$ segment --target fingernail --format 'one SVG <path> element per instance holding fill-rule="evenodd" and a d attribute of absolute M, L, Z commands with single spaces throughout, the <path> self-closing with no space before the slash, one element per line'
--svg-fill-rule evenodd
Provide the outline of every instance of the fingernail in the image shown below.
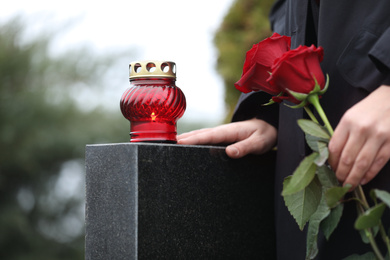
<path fill-rule="evenodd" d="M 239 154 L 239 150 L 235 147 L 230 147 L 229 149 L 232 155 L 234 156 L 238 156 Z"/>
<path fill-rule="evenodd" d="M 183 144 L 183 140 L 186 140 L 184 139 L 186 138 L 183 139 L 177 138 L 177 144 Z M 186 141 L 184 141 L 184 142 L 185 142 Z"/>
<path fill-rule="evenodd" d="M 367 183 L 367 179 L 365 178 L 363 178 L 360 183 L 361 185 L 365 185 Z"/>

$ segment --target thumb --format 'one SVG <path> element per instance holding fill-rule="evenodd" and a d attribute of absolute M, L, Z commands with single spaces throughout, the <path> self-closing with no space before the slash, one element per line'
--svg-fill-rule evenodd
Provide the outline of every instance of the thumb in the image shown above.
<path fill-rule="evenodd" d="M 226 150 L 226 154 L 231 158 L 235 159 L 243 157 L 245 154 L 242 153 L 244 152 L 239 152 L 241 151 L 237 148 L 237 144 L 235 144 L 233 145 L 227 146 L 225 152 Z"/>
<path fill-rule="evenodd" d="M 254 141 L 253 138 L 249 138 L 242 141 L 233 144 L 226 147 L 226 154 L 231 158 L 236 159 L 244 157 L 245 155 L 252 154 L 260 154 L 264 152 L 264 142 L 261 140 Z"/>

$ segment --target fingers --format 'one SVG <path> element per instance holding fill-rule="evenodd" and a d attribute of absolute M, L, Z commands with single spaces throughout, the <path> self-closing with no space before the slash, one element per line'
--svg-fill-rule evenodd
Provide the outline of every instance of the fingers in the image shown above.
<path fill-rule="evenodd" d="M 227 147 L 226 150 L 227 155 L 232 158 L 240 158 L 248 154 L 261 154 L 268 151 L 273 148 L 276 142 L 277 136 L 277 130 L 272 126 L 262 121 L 259 121 L 258 127 L 251 129 L 253 130 L 247 129 L 249 131 L 239 131 L 236 137 L 237 142 Z"/>
<path fill-rule="evenodd" d="M 362 157 L 361 155 L 359 156 L 367 161 L 358 161 L 358 156 L 366 141 L 364 137 L 354 134 L 348 135 L 348 133 L 342 133 L 339 135 L 345 137 L 344 141 L 337 143 L 337 139 L 332 142 L 330 147 L 330 151 L 332 155 L 332 159 L 335 158 L 334 160 L 338 162 L 333 165 L 333 169 L 336 171 L 336 176 L 340 182 L 344 182 L 347 178 L 350 173 L 352 173 L 352 169 L 355 168 L 355 172 L 358 176 L 354 176 L 355 179 L 362 176 L 362 170 L 367 170 L 369 165 L 362 166 L 364 164 L 368 164 L 367 157 Z M 359 164 L 360 171 L 356 171 L 356 164 Z M 335 137 L 341 138 L 335 133 Z M 333 153 L 336 151 L 336 154 Z"/>
<path fill-rule="evenodd" d="M 237 124 L 228 124 L 224 125 L 218 126 L 214 128 L 209 128 L 197 130 L 183 134 L 179 135 L 177 138 L 178 144 L 196 145 L 207 144 L 216 144 L 231 143 L 237 140 L 236 134 L 237 135 L 238 128 Z"/>
<path fill-rule="evenodd" d="M 360 183 L 362 185 L 366 184 L 374 178 L 385 165 L 389 159 L 390 157 L 390 144 L 387 144 L 382 146 L 373 162 L 371 166 L 363 178 Z"/>
<path fill-rule="evenodd" d="M 377 155 L 382 143 L 375 139 L 370 139 L 364 142 L 358 142 L 354 145 L 352 141 L 348 141 L 344 151 L 343 151 L 338 168 L 336 172 L 336 175 L 340 181 L 341 181 L 345 184 L 350 183 L 354 189 L 358 185 L 367 183 L 367 179 L 371 179 L 379 172 L 380 168 L 374 167 L 372 168 L 374 161 L 376 161 Z M 368 177 L 367 176 L 371 168 L 372 169 Z M 356 158 L 354 162 L 352 158 Z"/>
<path fill-rule="evenodd" d="M 273 132 L 273 129 L 267 129 L 263 134 L 259 134 L 254 132 L 248 137 L 242 140 L 227 147 L 226 150 L 227 155 L 232 158 L 240 158 L 248 154 L 261 154 L 271 149 L 274 145 L 274 138 L 276 141 L 276 132 Z"/>
<path fill-rule="evenodd" d="M 202 129 L 179 135 L 177 138 L 179 144 L 195 145 L 208 144 L 232 144 L 226 147 L 226 151 L 227 155 L 232 158 L 240 158 L 250 153 L 259 154 L 266 152 L 273 147 L 276 141 L 277 132 L 275 128 L 262 120 L 254 119 L 250 120 L 222 125 L 214 128 Z"/>
<path fill-rule="evenodd" d="M 202 132 L 210 130 L 208 129 L 210 128 L 206 128 L 204 129 L 195 130 L 190 132 L 189 132 L 178 135 L 177 138 L 178 141 L 181 140 L 185 139 L 193 135 L 195 135 Z"/>
<path fill-rule="evenodd" d="M 329 149 L 330 155 L 329 162 L 331 166 L 335 171 L 337 179 L 344 184 L 351 184 L 353 190 L 358 184 L 363 185 L 369 182 L 375 177 L 390 158 L 390 146 L 389 142 L 390 138 L 390 132 L 386 130 L 380 130 L 381 128 L 376 125 L 369 122 L 362 122 L 356 123 L 357 120 L 350 120 L 349 114 L 341 120 L 329 144 Z"/>
<path fill-rule="evenodd" d="M 349 130 L 344 127 L 341 125 L 337 127 L 329 143 L 329 144 L 328 148 L 330 153 L 329 156 L 329 163 L 333 170 L 336 171 L 338 167 L 338 165 L 340 161 L 341 154 L 346 143 L 348 139 L 349 134 Z"/>

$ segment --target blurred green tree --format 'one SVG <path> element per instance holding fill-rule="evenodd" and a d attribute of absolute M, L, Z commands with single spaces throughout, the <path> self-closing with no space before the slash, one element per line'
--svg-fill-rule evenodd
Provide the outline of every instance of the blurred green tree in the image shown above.
<path fill-rule="evenodd" d="M 74 50 L 56 57 L 49 53 L 51 39 L 55 36 L 47 33 L 36 39 L 27 41 L 24 36 L 26 28 L 18 18 L 0 26 L 0 259 L 27 260 L 84 259 L 84 229 L 83 222 L 84 194 L 82 189 L 72 191 L 60 186 L 65 180 L 72 181 L 71 177 L 82 179 L 84 170 L 82 165 L 86 143 L 123 142 L 128 141 L 128 136 L 123 134 L 123 129 L 128 129 L 128 124 L 119 113 L 110 114 L 98 108 L 87 113 L 76 104 L 69 93 L 77 93 L 77 88 L 88 86 L 96 87 L 102 84 L 102 76 L 112 63 L 115 57 L 108 58 L 98 57 L 86 49 Z"/>
<path fill-rule="evenodd" d="M 240 78 L 245 57 L 246 52 L 255 44 L 267 37 L 271 35 L 270 26 L 268 16 L 274 0 L 235 0 L 214 37 L 214 42 L 218 50 L 217 70 L 223 78 L 225 87 L 225 102 L 228 111 L 225 121 L 230 121 L 236 104 L 240 94 L 240 92 L 234 88 L 234 83 Z"/>

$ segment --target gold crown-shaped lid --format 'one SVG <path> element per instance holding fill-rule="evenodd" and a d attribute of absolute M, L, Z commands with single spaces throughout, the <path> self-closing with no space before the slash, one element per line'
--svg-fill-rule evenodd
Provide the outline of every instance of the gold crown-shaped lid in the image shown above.
<path fill-rule="evenodd" d="M 176 78 L 176 65 L 174 62 L 168 61 L 138 61 L 130 63 L 129 68 L 129 77 L 130 79 L 139 78 L 158 77 L 171 78 Z"/>

